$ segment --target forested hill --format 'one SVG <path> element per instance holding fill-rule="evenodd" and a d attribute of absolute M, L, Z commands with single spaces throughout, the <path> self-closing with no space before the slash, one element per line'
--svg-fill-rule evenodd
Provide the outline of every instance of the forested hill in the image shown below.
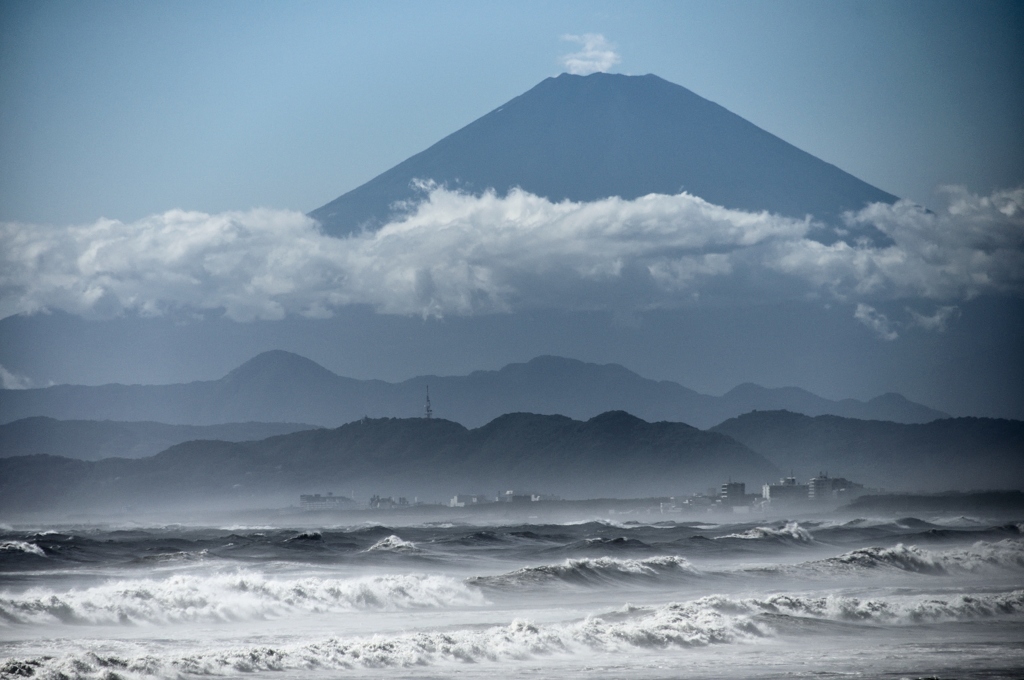
<path fill-rule="evenodd" d="M 829 415 L 813 417 L 785 411 L 757 411 L 720 423 L 713 431 L 728 435 L 768 458 L 785 471 L 804 479 L 823 471 L 881 488 L 911 491 L 928 491 L 986 489 L 1024 489 L 1024 421 L 984 418 L 945 418 L 922 424 L 908 424 L 846 418 Z"/>
<path fill-rule="evenodd" d="M 473 431 L 443 419 L 365 419 L 331 430 L 310 430 L 254 442 L 194 441 L 180 444 L 152 457 L 132 460 L 112 459 L 90 462 L 50 456 L 31 456 L 0 459 L 0 510 L 108 510 L 120 507 L 227 506 L 269 507 L 296 502 L 298 493 L 326 492 L 416 496 L 440 500 L 458 493 L 496 493 L 501 490 L 522 489 L 574 498 L 673 495 L 719 485 L 729 478 L 754 484 L 778 477 L 779 470 L 764 458 L 725 435 L 670 422 L 649 423 L 623 412 L 608 412 L 584 422 L 565 417 L 519 413 L 505 415 Z"/>

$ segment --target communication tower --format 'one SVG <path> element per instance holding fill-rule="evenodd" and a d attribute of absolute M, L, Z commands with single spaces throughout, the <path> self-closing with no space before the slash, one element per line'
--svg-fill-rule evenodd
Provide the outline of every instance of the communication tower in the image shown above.
<path fill-rule="evenodd" d="M 426 390 L 426 397 L 424 413 L 426 419 L 432 419 L 432 409 L 429 394 L 429 385 L 427 385 Z"/>

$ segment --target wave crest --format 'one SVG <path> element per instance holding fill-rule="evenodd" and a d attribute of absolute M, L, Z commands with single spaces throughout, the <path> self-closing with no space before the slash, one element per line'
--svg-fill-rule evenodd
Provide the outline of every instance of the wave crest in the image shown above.
<path fill-rule="evenodd" d="M 392 575 L 346 579 L 307 578 L 286 580 L 271 580 L 257 575 L 240 573 L 231 575 L 200 576 L 178 575 L 162 580 L 117 581 L 90 588 L 57 593 L 34 588 L 20 595 L 0 597 L 0 623 L 47 625 L 55 622 L 83 625 L 161 624 L 272 619 L 288 615 L 365 610 L 393 610 L 484 605 L 486 601 L 480 592 L 453 578 L 434 575 Z"/>
<path fill-rule="evenodd" d="M 915 573 L 938 574 L 973 572 L 994 568 L 1001 569 L 1024 569 L 1024 540 L 1006 539 L 994 543 L 978 542 L 969 548 L 940 551 L 932 551 L 913 546 L 907 546 L 901 543 L 889 548 L 873 547 L 859 549 L 816 563 L 830 567 L 845 569 L 852 568 L 868 569 L 891 568 Z"/>
<path fill-rule="evenodd" d="M 699 574 L 685 558 L 674 556 L 664 556 L 638 560 L 609 558 L 611 557 L 567 559 L 563 563 L 526 567 L 500 575 L 472 578 L 469 582 L 477 585 L 502 588 L 553 583 L 569 583 L 577 585 L 602 585 L 610 582 L 655 581 L 674 577 L 695 576 Z"/>
<path fill-rule="evenodd" d="M 404 552 L 419 552 L 419 549 L 414 542 L 406 541 L 395 535 L 390 535 L 378 541 L 365 550 L 368 552 L 381 551 Z"/>
<path fill-rule="evenodd" d="M 836 621 L 897 624 L 969 620 L 999 616 L 1018 616 L 1024 614 L 1024 589 L 1007 593 L 983 595 L 957 595 L 949 599 L 923 598 L 863 599 L 840 596 L 811 597 L 784 595 L 777 595 L 764 599 L 731 600 L 723 597 L 713 596 L 697 601 L 721 611 L 754 614 L 780 614 L 825 619 Z"/>
<path fill-rule="evenodd" d="M 718 539 L 724 539 L 729 538 L 749 540 L 778 540 L 793 541 L 801 543 L 809 543 L 814 540 L 812 535 L 797 522 L 788 522 L 782 528 L 766 527 L 756 527 L 741 533 L 734 533 L 716 537 Z"/>
<path fill-rule="evenodd" d="M 0 553 L 19 553 L 36 555 L 42 557 L 46 557 L 45 551 L 36 544 L 23 541 L 5 541 L 0 544 Z"/>
<path fill-rule="evenodd" d="M 733 599 L 723 596 L 710 596 L 695 601 L 644 608 L 627 607 L 611 613 L 562 624 L 538 624 L 517 620 L 504 626 L 345 639 L 334 638 L 312 643 L 213 650 L 178 658 L 140 657 L 133 658 L 101 657 L 95 654 L 77 654 L 55 659 L 43 658 L 17 662 L 56 676 L 63 672 L 66 677 L 103 677 L 112 666 L 122 671 L 179 678 L 182 674 L 219 675 L 229 672 L 340 670 L 363 668 L 375 669 L 518 661 L 539 656 L 566 656 L 599 653 L 619 654 L 734 643 L 777 634 L 785 625 L 779 615 L 867 624 L 904 625 L 1024 614 L 1024 590 L 992 595 L 959 595 L 948 599 L 900 598 L 861 600 L 842 596 L 812 597 L 782 594 L 763 599 Z"/>

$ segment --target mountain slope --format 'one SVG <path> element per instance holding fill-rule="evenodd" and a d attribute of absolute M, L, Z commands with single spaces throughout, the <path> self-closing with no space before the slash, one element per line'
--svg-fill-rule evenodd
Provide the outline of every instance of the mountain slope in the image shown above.
<path fill-rule="evenodd" d="M 845 399 L 837 401 L 825 399 L 805 390 L 793 387 L 781 388 L 766 388 L 750 383 L 745 383 L 731 390 L 722 397 L 723 408 L 737 414 L 747 413 L 756 410 L 787 410 L 810 416 L 830 414 L 867 420 L 886 420 L 904 423 L 922 423 L 946 417 L 944 413 L 910 401 L 898 393 L 888 393 L 864 402 L 852 399 Z"/>
<path fill-rule="evenodd" d="M 148 458 L 77 461 L 50 456 L 29 456 L 0 459 L 0 512 L 43 510 L 66 511 L 109 510 L 140 504 L 147 507 L 295 504 L 297 494 L 334 489 L 366 496 L 373 493 L 442 498 L 467 491 L 492 493 L 511 488 L 555 493 L 571 497 L 623 497 L 671 494 L 708 487 L 730 477 L 755 483 L 779 474 L 776 466 L 725 435 L 697 430 L 681 423 L 648 423 L 622 412 L 604 414 L 584 423 L 561 416 L 510 413 L 474 431 L 442 419 L 364 419 L 333 430 L 310 430 L 254 442 L 190 441 Z"/>
<path fill-rule="evenodd" d="M 637 76 L 597 73 L 588 76 L 562 75 L 542 81 L 537 86 L 366 183 L 310 213 L 332 235 L 343 235 L 378 226 L 401 209 L 394 205 L 416 198 L 413 180 L 428 180 L 477 194 L 491 187 L 502 195 L 515 186 L 552 200 L 591 201 L 615 195 L 629 200 L 652 193 L 675 194 L 684 190 L 717 205 L 755 211 L 763 210 L 801 218 L 807 214 L 833 223 L 842 212 L 873 202 L 894 202 L 896 198 L 797 148 L 685 88 L 652 75 Z"/>
<path fill-rule="evenodd" d="M 342 378 L 306 358 L 284 351 L 262 353 L 219 380 L 156 386 L 59 386 L 26 390 L 0 390 L 0 423 L 35 416 L 82 420 L 152 421 L 200 425 L 251 421 L 308 423 L 332 427 L 364 417 L 405 417 L 421 415 L 426 389 L 429 384 L 436 414 L 474 428 L 508 412 L 560 414 L 583 420 L 608 410 L 625 410 L 652 421 L 678 421 L 705 428 L 754 409 L 806 409 L 812 415 L 828 413 L 852 417 L 871 417 L 920 423 L 947 415 L 896 397 L 864 403 L 853 400 L 830 401 L 796 388 L 773 390 L 745 385 L 722 397 L 703 395 L 673 382 L 648 380 L 617 364 L 601 365 L 556 357 L 541 357 L 494 371 L 478 371 L 466 376 L 422 376 L 399 383 Z"/>
<path fill-rule="evenodd" d="M 828 415 L 813 417 L 786 411 L 759 411 L 733 418 L 711 429 L 726 434 L 763 455 L 787 472 L 792 471 L 798 478 L 807 479 L 821 471 L 890 490 L 935 491 L 950 489 L 1024 489 L 1024 422 L 989 418 L 945 418 L 922 424 L 908 424 L 844 418 Z"/>
<path fill-rule="evenodd" d="M 35 416 L 0 425 L 0 457 L 45 454 L 87 460 L 96 460 L 109 457 L 138 458 L 154 455 L 176 444 L 192 440 L 251 441 L 313 428 L 316 426 L 293 423 L 271 423 L 251 422 L 201 426 L 191 425 L 174 425 L 155 422 L 120 422 L 110 421 L 60 420 L 42 416 Z"/>

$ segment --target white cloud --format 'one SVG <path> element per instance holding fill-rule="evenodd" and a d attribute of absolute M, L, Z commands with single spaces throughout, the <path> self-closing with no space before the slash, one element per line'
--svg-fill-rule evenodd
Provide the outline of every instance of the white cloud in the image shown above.
<path fill-rule="evenodd" d="M 266 210 L 209 214 L 176 210 L 130 223 L 108 220 L 62 228 L 0 223 L 0 317 L 55 308 L 91 317 L 215 310 L 234 320 L 279 319 L 291 314 L 323 318 L 346 304 L 368 304 L 384 314 L 466 315 L 540 308 L 607 309 L 623 314 L 713 300 L 819 299 L 857 305 L 856 317 L 883 337 L 894 336 L 898 327 L 940 330 L 956 316 L 955 302 L 985 293 L 1024 294 L 1024 189 L 983 197 L 952 189 L 950 209 L 934 215 L 905 203 L 872 206 L 847 217 L 851 227 L 874 223 L 893 239 L 892 246 L 822 244 L 808 238 L 815 230 L 812 221 L 725 209 L 684 193 L 582 203 L 550 201 L 516 189 L 503 198 L 490 193 L 475 197 L 433 186 L 409 216 L 375 231 L 341 239 L 325 236 L 313 220 L 297 212 Z M 924 299 L 939 305 L 931 317 L 908 310 L 909 322 L 890 321 L 874 308 L 884 301 Z"/>
<path fill-rule="evenodd" d="M 880 313 L 872 306 L 862 303 L 858 303 L 854 315 L 856 319 L 875 332 L 879 338 L 888 341 L 893 341 L 899 337 L 898 333 L 892 328 L 886 315 Z"/>
<path fill-rule="evenodd" d="M 929 331 L 944 332 L 949 322 L 953 319 L 960 317 L 960 308 L 954 305 L 938 307 L 932 315 L 924 315 L 908 307 L 907 311 L 911 318 L 910 325 L 918 327 Z"/>
<path fill-rule="evenodd" d="M 33 383 L 29 378 L 12 372 L 0 364 L 0 388 L 10 390 L 14 390 L 27 389 L 33 387 Z"/>
<path fill-rule="evenodd" d="M 933 214 L 905 200 L 892 205 L 877 203 L 845 216 L 849 226 L 875 225 L 893 240 L 892 246 L 852 245 L 842 241 L 828 246 L 804 238 L 777 244 L 773 255 L 764 262 L 778 271 L 799 277 L 841 299 L 869 296 L 892 299 L 897 298 L 922 297 L 937 300 L 962 300 L 986 293 L 1021 295 L 1024 291 L 1024 188 L 996 192 L 987 197 L 973 195 L 960 188 L 946 188 L 952 200 L 945 211 Z"/>
<path fill-rule="evenodd" d="M 576 75 L 587 75 L 597 72 L 605 72 L 621 62 L 620 56 L 615 50 L 614 46 L 608 42 L 602 34 L 587 34 L 579 35 L 563 35 L 562 40 L 579 44 L 582 48 L 578 51 L 561 56 L 562 63 L 567 72 Z"/>

